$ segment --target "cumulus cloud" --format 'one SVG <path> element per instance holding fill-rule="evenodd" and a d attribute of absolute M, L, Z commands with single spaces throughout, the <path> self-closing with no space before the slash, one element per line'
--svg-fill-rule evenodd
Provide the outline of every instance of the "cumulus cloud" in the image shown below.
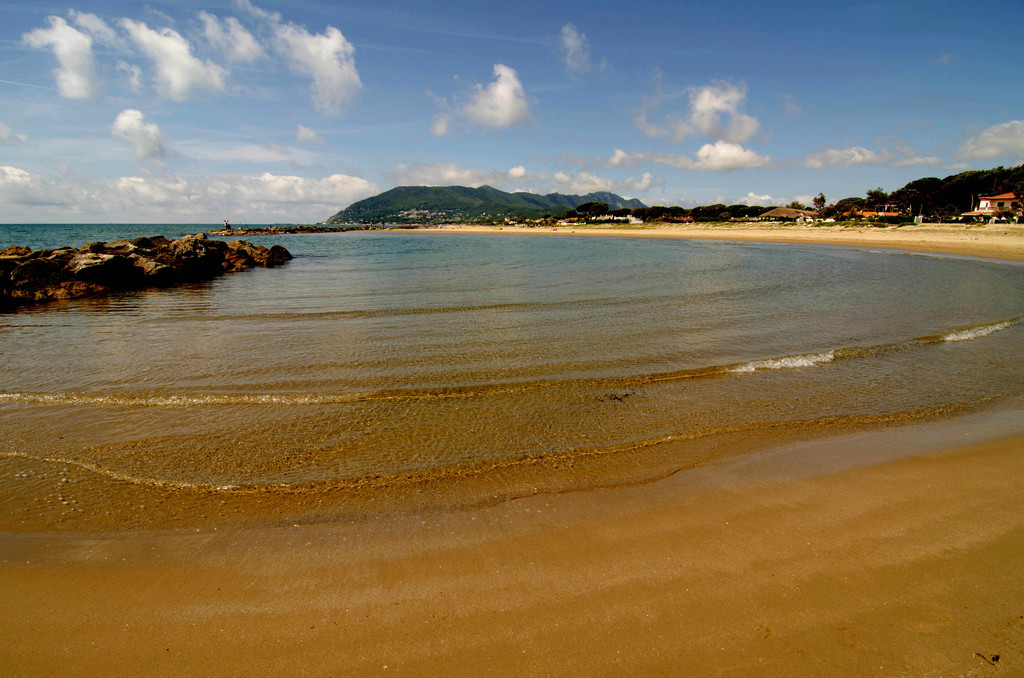
<path fill-rule="evenodd" d="M 152 176 L 130 176 L 107 180 L 85 180 L 81 178 L 47 177 L 14 167 L 0 167 L 0 200 L 5 206 L 5 215 L 18 219 L 36 220 L 42 207 L 48 218 L 55 215 L 67 218 L 82 214 L 104 221 L 163 222 L 170 220 L 185 222 L 206 222 L 218 220 L 223 213 L 244 213 L 251 222 L 270 221 L 310 222 L 319 221 L 352 202 L 379 193 L 378 186 L 361 178 L 340 174 L 314 178 L 266 173 L 258 175 L 224 175 L 183 178 L 168 174 Z"/>
<path fill-rule="evenodd" d="M 505 127 L 520 123 L 529 122 L 532 118 L 523 87 L 515 70 L 502 64 L 495 64 L 493 69 L 494 81 L 485 87 L 477 85 L 474 94 L 464 110 L 466 117 L 475 122 L 486 127 Z"/>
<path fill-rule="evenodd" d="M 772 166 L 771 156 L 763 156 L 750 149 L 744 148 L 742 145 L 719 140 L 712 144 L 705 144 L 695 153 L 695 158 L 682 154 L 671 154 L 658 152 L 628 153 L 616 148 L 613 155 L 605 161 L 605 166 L 610 168 L 623 167 L 633 167 L 641 162 L 667 165 L 678 169 L 691 170 L 707 170 L 721 172 L 728 172 L 736 170 Z"/>
<path fill-rule="evenodd" d="M 577 76 L 589 72 L 591 67 L 588 41 L 585 34 L 581 33 L 573 24 L 568 23 L 562 27 L 560 34 L 560 48 L 567 73 L 572 76 Z"/>
<path fill-rule="evenodd" d="M 759 167 L 764 167 L 771 164 L 771 159 L 766 156 L 762 156 L 750 149 L 743 148 L 740 144 L 730 143 L 726 141 L 718 141 L 713 144 L 706 144 L 697 151 L 696 169 L 707 169 L 722 172 L 727 172 L 739 169 Z"/>
<path fill-rule="evenodd" d="M 54 71 L 58 91 L 61 96 L 72 99 L 89 99 L 95 97 L 98 91 L 96 67 L 92 49 L 93 38 L 71 26 L 62 18 L 54 16 L 47 17 L 48 28 L 37 28 L 22 36 L 23 43 L 31 47 L 42 49 L 51 49 L 58 62 L 58 67 Z"/>
<path fill-rule="evenodd" d="M 172 100 L 181 101 L 193 97 L 198 91 L 221 92 L 225 89 L 228 70 L 207 60 L 201 60 L 192 54 L 192 48 L 188 41 L 173 29 L 165 28 L 158 31 L 151 29 L 144 23 L 125 18 L 120 20 L 120 25 L 129 35 L 135 45 L 152 60 L 157 70 L 156 82 L 158 91 Z"/>
<path fill-rule="evenodd" d="M 0 122 L 0 143 L 5 144 L 10 144 L 23 143 L 27 142 L 28 136 L 22 133 L 16 133 L 8 126 Z"/>
<path fill-rule="evenodd" d="M 804 159 L 802 166 L 813 169 L 819 169 L 831 167 L 846 167 L 859 165 L 884 164 L 893 167 L 901 167 L 920 166 L 941 164 L 941 159 L 935 156 L 920 157 L 914 149 L 901 143 L 897 142 L 890 148 L 883 148 L 879 150 L 874 150 L 859 146 L 850 146 L 839 149 L 827 147 L 819 151 L 809 153 Z"/>
<path fill-rule="evenodd" d="M 338 29 L 329 25 L 322 34 L 313 34 L 297 24 L 282 22 L 280 14 L 263 10 L 255 6 L 248 0 L 235 0 L 238 6 L 251 15 L 269 24 L 274 36 L 274 50 L 286 58 L 292 70 L 312 77 L 311 97 L 315 110 L 324 115 L 337 117 L 363 87 L 355 63 L 355 49 Z"/>
<path fill-rule="evenodd" d="M 211 189 L 229 200 L 243 205 L 250 204 L 260 211 L 262 205 L 273 210 L 274 204 L 283 208 L 289 206 L 304 206 L 321 210 L 335 211 L 357 200 L 379 193 L 377 185 L 362 178 L 341 174 L 333 174 L 321 179 L 273 174 L 265 172 L 258 176 L 222 177 L 215 180 Z"/>
<path fill-rule="evenodd" d="M 326 140 L 321 137 L 317 132 L 310 128 L 298 123 L 295 138 L 297 142 L 314 145 L 326 145 Z"/>
<path fill-rule="evenodd" d="M 438 103 L 445 109 L 435 119 L 431 132 L 436 136 L 446 136 L 454 130 L 455 123 L 461 120 L 471 124 L 494 129 L 507 127 L 532 121 L 532 117 L 524 88 L 515 70 L 502 64 L 495 64 L 493 69 L 494 79 L 488 86 L 475 85 L 468 101 L 460 106 L 449 107 L 443 99 L 438 99 Z"/>
<path fill-rule="evenodd" d="M 296 25 L 289 23 L 276 27 L 277 36 L 293 68 L 313 77 L 312 98 L 315 109 L 323 115 L 337 116 L 361 88 L 362 84 L 354 62 L 354 48 L 336 27 L 328 26 L 324 33 L 315 35 Z"/>
<path fill-rule="evenodd" d="M 631 194 L 644 193 L 653 187 L 663 185 L 664 181 L 653 177 L 650 173 L 646 172 L 638 178 L 630 177 L 624 180 L 618 180 L 606 177 L 602 177 L 582 170 L 574 175 L 570 175 L 564 172 L 556 172 L 552 177 L 553 186 L 556 192 L 575 194 L 586 194 L 596 192 L 607 192 Z"/>
<path fill-rule="evenodd" d="M 967 140 L 957 152 L 957 157 L 962 160 L 986 160 L 1006 155 L 1018 158 L 1024 158 L 1024 120 L 1012 120 L 1005 123 L 994 125 L 984 130 L 979 134 Z"/>
<path fill-rule="evenodd" d="M 651 122 L 648 117 L 653 111 L 665 105 L 665 97 L 659 93 L 656 97 L 645 99 L 643 104 L 634 111 L 633 121 L 638 130 L 650 137 L 670 137 L 672 141 L 678 143 L 693 135 L 698 134 L 717 140 L 734 143 L 740 143 L 750 140 L 760 127 L 760 123 L 757 119 L 742 112 L 747 94 L 746 83 L 733 84 L 726 82 L 714 82 L 704 87 L 692 87 L 686 90 L 689 102 L 689 112 L 684 116 L 674 112 L 666 113 L 664 123 Z"/>
<path fill-rule="evenodd" d="M 749 140 L 760 127 L 759 121 L 751 116 L 743 114 L 740 110 L 746 98 L 747 88 L 745 84 L 733 85 L 725 83 L 718 83 L 690 90 L 691 118 L 690 124 L 698 131 L 707 136 L 728 142 L 743 142 Z M 679 131 L 677 127 L 677 139 L 680 140 Z"/>
<path fill-rule="evenodd" d="M 739 204 L 765 206 L 779 205 L 784 204 L 784 201 L 773 198 L 770 194 L 760 195 L 750 191 L 745 197 L 736 201 Z"/>
<path fill-rule="evenodd" d="M 828 148 L 807 155 L 804 160 L 803 165 L 808 168 L 817 169 L 828 167 L 843 167 L 866 164 L 881 164 L 889 160 L 889 154 L 885 152 L 877 152 L 861 146 L 853 146 L 840 149 Z"/>
<path fill-rule="evenodd" d="M 167 150 L 162 141 L 159 127 L 154 123 L 146 123 L 143 115 L 138 109 L 125 109 L 115 119 L 111 129 L 111 136 L 128 142 L 132 147 L 137 158 L 148 159 L 161 159 L 167 155 Z"/>
<path fill-rule="evenodd" d="M 263 55 L 263 51 L 256 39 L 246 30 L 236 18 L 228 17 L 222 21 L 215 16 L 204 11 L 200 11 L 198 16 L 203 25 L 203 34 L 207 41 L 213 46 L 222 52 L 229 61 L 239 63 L 251 62 Z"/>
<path fill-rule="evenodd" d="M 621 149 L 615 148 L 612 157 L 605 162 L 606 167 L 612 168 L 621 167 L 634 167 L 638 159 L 642 159 L 644 155 L 635 153 L 631 154 L 627 153 Z"/>

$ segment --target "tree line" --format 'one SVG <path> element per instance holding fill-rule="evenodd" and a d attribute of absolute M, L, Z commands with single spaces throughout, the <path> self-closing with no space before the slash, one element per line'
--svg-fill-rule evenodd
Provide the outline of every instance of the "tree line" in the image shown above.
<path fill-rule="evenodd" d="M 829 203 L 823 192 L 814 198 L 810 207 L 798 202 L 791 202 L 788 207 L 816 212 L 822 218 L 833 218 L 837 220 L 856 218 L 858 212 L 883 212 L 897 215 L 887 219 L 900 221 L 922 216 L 929 220 L 942 221 L 959 220 L 961 214 L 977 208 L 979 197 L 1013 192 L 1019 197 L 1024 197 L 1024 164 L 1015 167 L 963 172 L 943 178 L 929 177 L 914 180 L 889 193 L 880 187 L 867 191 L 864 197 L 848 197 Z M 676 206 L 654 206 L 631 209 L 610 210 L 607 203 L 587 202 L 567 211 L 562 215 L 562 219 L 579 219 L 589 221 L 609 220 L 631 216 L 642 221 L 683 221 L 708 222 L 751 219 L 759 217 L 774 207 L 717 204 L 687 208 Z"/>

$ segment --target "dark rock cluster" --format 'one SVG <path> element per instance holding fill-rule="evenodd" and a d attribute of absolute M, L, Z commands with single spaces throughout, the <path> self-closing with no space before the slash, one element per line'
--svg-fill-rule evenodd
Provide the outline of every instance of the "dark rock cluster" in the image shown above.
<path fill-rule="evenodd" d="M 19 306 L 56 300 L 108 294 L 112 292 L 150 287 L 168 287 L 179 283 L 209 280 L 227 272 L 242 271 L 256 266 L 274 267 L 293 259 L 287 249 L 278 245 L 269 248 L 239 240 L 227 242 L 210 239 L 203 233 L 170 240 L 161 236 L 85 244 L 81 249 L 67 248 L 36 251 L 24 247 L 12 246 L 0 251 L 0 311 L 10 310 Z"/>

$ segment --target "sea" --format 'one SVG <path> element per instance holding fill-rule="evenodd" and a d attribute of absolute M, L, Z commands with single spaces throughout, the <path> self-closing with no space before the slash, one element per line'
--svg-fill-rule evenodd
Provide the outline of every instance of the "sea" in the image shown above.
<path fill-rule="evenodd" d="M 1024 267 L 1019 263 L 847 247 L 619 237 L 399 230 L 246 237 L 256 244 L 282 244 L 296 257 L 283 267 L 229 274 L 209 282 L 46 304 L 0 315 L 0 533 L 107 532 L 372 519 L 380 514 L 462 510 L 541 493 L 571 492 L 640 483 L 794 443 L 1020 408 L 1024 389 Z M 210 229 L 209 224 L 0 225 L 0 248 L 18 244 L 40 249 L 154 235 L 173 237 Z"/>

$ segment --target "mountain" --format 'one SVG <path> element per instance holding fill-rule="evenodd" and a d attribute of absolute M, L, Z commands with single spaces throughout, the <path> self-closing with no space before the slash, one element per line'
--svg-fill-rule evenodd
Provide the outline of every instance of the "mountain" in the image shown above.
<path fill-rule="evenodd" d="M 432 187 L 422 186 L 400 186 L 370 198 L 354 203 L 326 220 L 325 224 L 371 223 L 437 223 L 512 218 L 538 218 L 546 214 L 559 217 L 566 211 L 586 202 L 608 203 L 610 209 L 633 209 L 646 207 L 637 199 L 628 200 L 609 192 L 597 192 L 581 196 L 557 194 L 540 195 L 523 192 L 509 193 L 487 186 L 476 188 L 457 186 Z"/>

